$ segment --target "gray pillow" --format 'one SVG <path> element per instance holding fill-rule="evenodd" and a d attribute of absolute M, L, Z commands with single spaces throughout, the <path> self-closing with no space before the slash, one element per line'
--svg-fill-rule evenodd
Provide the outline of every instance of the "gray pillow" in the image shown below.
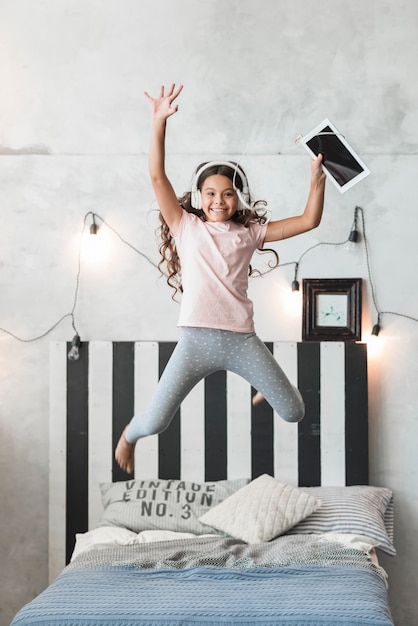
<path fill-rule="evenodd" d="M 104 483 L 100 485 L 104 510 L 98 526 L 114 526 L 123 527 L 136 532 L 154 529 L 195 533 L 193 534 L 219 533 L 211 527 L 200 522 L 198 518 L 242 487 L 249 483 L 249 479 L 224 480 L 200 483 L 179 480 L 147 479 L 110 483 Z"/>
<path fill-rule="evenodd" d="M 348 486 L 344 487 L 303 487 L 299 488 L 322 501 L 322 506 L 287 532 L 289 534 L 319 534 L 328 532 L 360 534 L 370 537 L 376 541 L 380 549 L 390 555 L 395 555 L 396 551 L 393 542 L 393 493 L 389 488 L 370 486 Z"/>

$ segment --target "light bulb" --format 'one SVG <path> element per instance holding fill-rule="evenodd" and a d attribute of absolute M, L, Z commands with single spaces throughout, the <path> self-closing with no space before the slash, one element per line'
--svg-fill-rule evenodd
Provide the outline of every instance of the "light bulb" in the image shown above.
<path fill-rule="evenodd" d="M 298 291 L 299 291 L 300 286 L 298 280 L 296 280 L 296 279 L 292 281 L 291 287 L 293 292 Z"/>
<path fill-rule="evenodd" d="M 74 361 L 78 360 L 80 355 L 79 353 L 79 349 L 81 345 L 81 341 L 79 335 L 75 335 L 72 340 L 71 347 L 68 353 L 68 359 L 72 361 Z"/>
<path fill-rule="evenodd" d="M 380 327 L 379 323 L 376 323 L 373 327 L 371 332 L 371 336 L 372 335 L 377 337 L 378 336 L 380 331 Z"/>
<path fill-rule="evenodd" d="M 349 236 L 349 241 L 355 243 L 357 243 L 359 238 L 359 233 L 356 229 L 352 229 Z"/>
<path fill-rule="evenodd" d="M 295 290 L 280 304 L 285 307 L 288 313 L 292 318 L 296 318 L 300 316 L 302 309 L 302 294 L 300 290 Z"/>
<path fill-rule="evenodd" d="M 99 266 L 105 261 L 109 253 L 110 246 L 109 241 L 109 233 L 107 233 L 105 229 L 99 228 L 98 223 L 92 223 L 84 234 L 82 244 L 82 258 L 91 266 L 96 263 Z"/>
<path fill-rule="evenodd" d="M 349 237 L 348 239 L 345 247 L 347 251 L 351 252 L 356 251 L 359 240 L 360 235 L 359 231 L 354 228 L 350 231 Z"/>

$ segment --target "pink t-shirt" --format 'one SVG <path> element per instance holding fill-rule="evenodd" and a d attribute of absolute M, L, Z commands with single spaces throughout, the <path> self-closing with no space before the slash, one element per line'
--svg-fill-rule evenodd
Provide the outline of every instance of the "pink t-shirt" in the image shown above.
<path fill-rule="evenodd" d="M 249 264 L 254 251 L 263 247 L 267 226 L 254 223 L 247 228 L 232 221 L 222 223 L 212 222 L 205 222 L 193 214 L 184 211 L 175 238 L 176 246 L 181 265 L 181 275 L 183 291 L 178 325 L 222 329 L 240 332 L 254 332 L 253 311 L 253 303 L 247 296 Z"/>

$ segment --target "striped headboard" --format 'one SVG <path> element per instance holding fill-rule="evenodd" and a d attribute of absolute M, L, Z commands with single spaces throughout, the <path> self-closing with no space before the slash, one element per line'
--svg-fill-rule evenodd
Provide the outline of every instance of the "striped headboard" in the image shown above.
<path fill-rule="evenodd" d="M 135 473 L 142 478 L 178 478 L 200 482 L 228 478 L 255 477 L 266 472 L 289 484 L 303 486 L 368 484 L 368 436 L 367 353 L 365 344 L 331 342 L 311 343 L 271 342 L 267 344 L 292 382 L 301 390 L 306 406 L 305 419 L 297 425 L 287 423 L 275 416 L 267 402 L 253 407 L 251 401 L 252 390 L 247 382 L 232 373 L 220 371 L 213 374 L 197 385 L 185 400 L 166 432 L 139 441 L 136 447 Z M 99 483 L 122 480 L 128 477 L 114 462 L 113 451 L 122 430 L 131 417 L 145 407 L 175 346 L 173 342 L 92 342 L 82 344 L 79 361 L 68 361 L 67 355 L 70 345 L 65 342 L 51 343 L 50 367 L 50 579 L 55 578 L 72 552 L 75 534 L 97 526 L 102 510 Z"/>

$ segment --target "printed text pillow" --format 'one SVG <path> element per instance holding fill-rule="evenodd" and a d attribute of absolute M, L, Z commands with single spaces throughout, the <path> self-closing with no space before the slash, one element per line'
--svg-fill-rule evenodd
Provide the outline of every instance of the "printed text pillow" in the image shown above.
<path fill-rule="evenodd" d="M 177 480 L 148 479 L 100 484 L 104 509 L 99 526 L 117 526 L 126 528 L 137 533 L 146 530 L 169 530 L 179 532 L 187 532 L 198 534 L 217 532 L 201 523 L 198 519 L 211 508 L 217 505 L 247 483 L 248 479 L 227 480 L 199 483 Z"/>

